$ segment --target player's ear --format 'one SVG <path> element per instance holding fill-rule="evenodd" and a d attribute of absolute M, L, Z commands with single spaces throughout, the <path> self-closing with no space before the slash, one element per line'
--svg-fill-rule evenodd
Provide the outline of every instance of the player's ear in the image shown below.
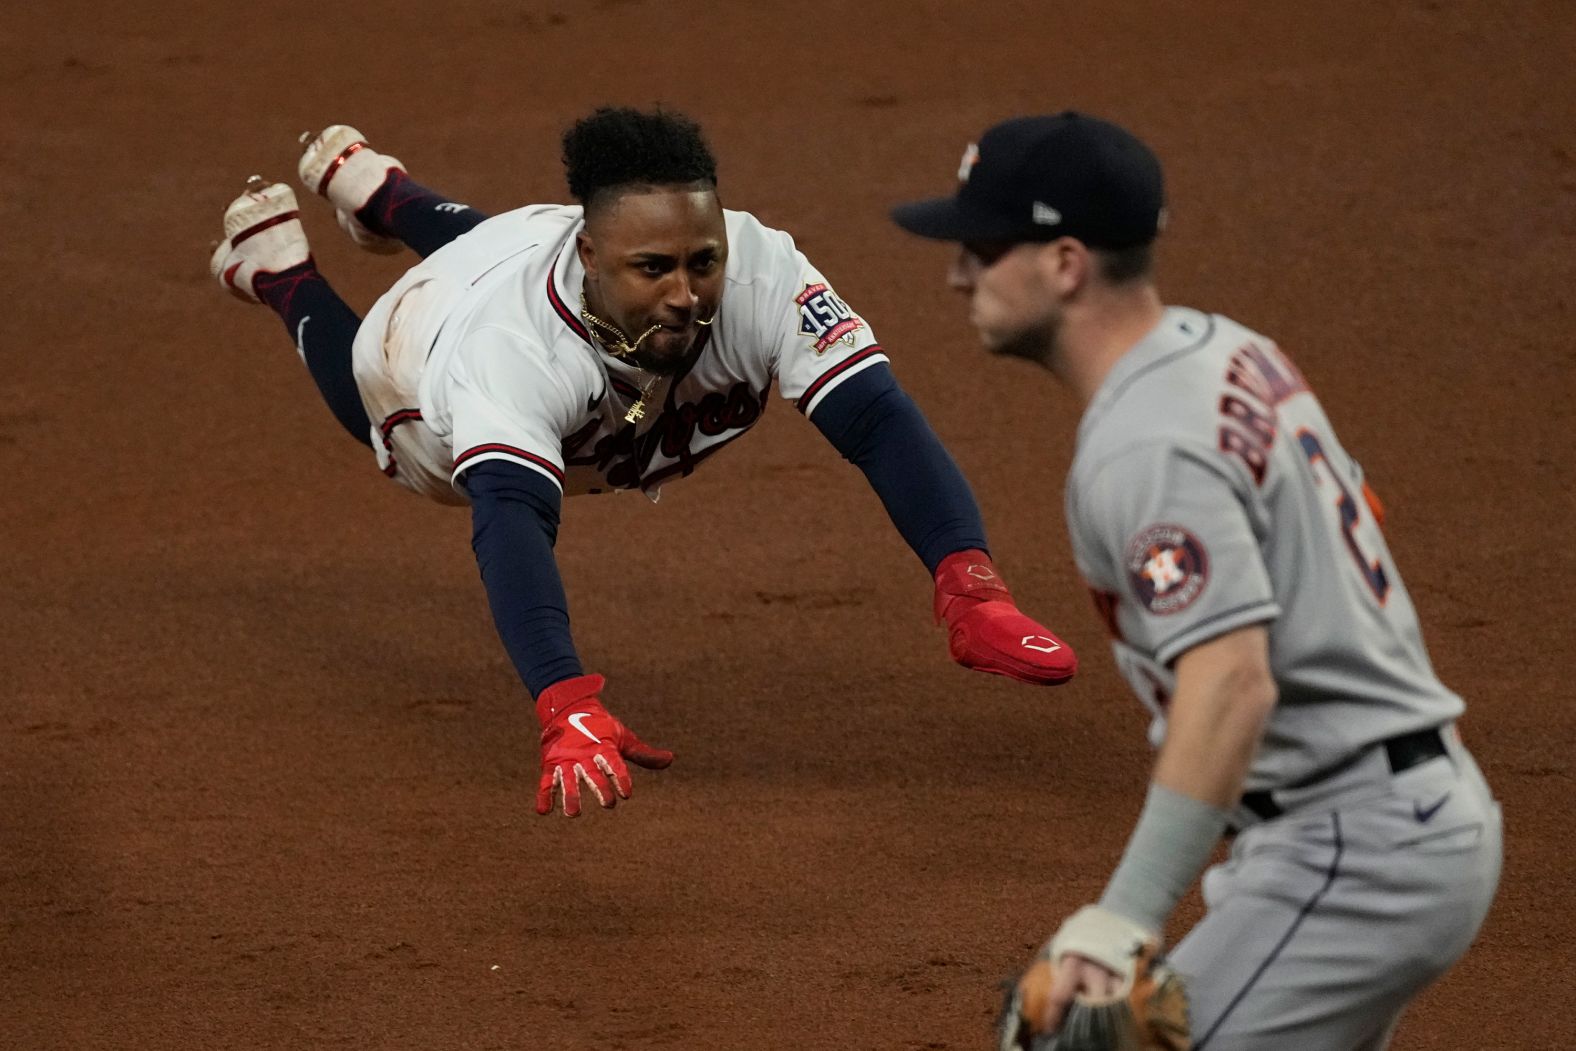
<path fill-rule="evenodd" d="M 576 234 L 576 251 L 587 277 L 593 279 L 597 278 L 595 248 L 594 243 L 586 231 L 582 230 Z"/>
<path fill-rule="evenodd" d="M 1090 251 L 1082 242 L 1070 237 L 1063 237 L 1046 244 L 1040 251 L 1040 264 L 1043 277 L 1052 290 L 1062 298 L 1071 297 L 1086 285 L 1092 275 L 1093 260 Z"/>

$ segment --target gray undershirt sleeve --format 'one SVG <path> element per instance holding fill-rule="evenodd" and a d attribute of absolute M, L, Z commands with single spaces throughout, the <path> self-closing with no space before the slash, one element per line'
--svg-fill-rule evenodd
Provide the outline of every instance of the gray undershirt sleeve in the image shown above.
<path fill-rule="evenodd" d="M 1100 901 L 1100 906 L 1159 932 L 1185 892 L 1204 867 L 1228 825 L 1228 812 L 1151 782 L 1147 798 L 1123 856 Z"/>

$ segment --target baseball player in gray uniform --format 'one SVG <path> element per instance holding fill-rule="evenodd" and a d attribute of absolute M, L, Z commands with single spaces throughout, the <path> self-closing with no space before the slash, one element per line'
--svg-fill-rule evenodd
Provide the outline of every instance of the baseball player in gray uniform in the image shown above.
<path fill-rule="evenodd" d="M 1066 919 L 1020 985 L 1022 1047 L 1059 1029 L 1073 1005 L 1126 996 L 1152 958 L 1165 923 L 1222 838 L 1232 836 L 1229 857 L 1202 877 L 1207 913 L 1170 954 L 1188 989 L 1194 1049 L 1383 1049 L 1408 1003 L 1465 952 L 1496 894 L 1502 856 L 1500 809 L 1454 727 L 1464 703 L 1434 675 L 1413 605 L 1380 530 L 1383 511 L 1301 373 L 1272 341 L 1222 316 L 1162 304 L 1151 274 L 1151 247 L 1166 218 L 1161 167 L 1147 146 L 1113 124 L 1072 112 L 999 123 L 966 152 L 955 196 L 898 207 L 893 218 L 912 233 L 961 245 L 949 283 L 970 298 L 972 321 L 989 350 L 1038 362 L 1070 387 L 1085 406 L 1066 490 L 1066 516 L 1077 563 L 1110 632 L 1116 665 L 1149 710 L 1158 757 L 1142 812 L 1102 898 Z"/>

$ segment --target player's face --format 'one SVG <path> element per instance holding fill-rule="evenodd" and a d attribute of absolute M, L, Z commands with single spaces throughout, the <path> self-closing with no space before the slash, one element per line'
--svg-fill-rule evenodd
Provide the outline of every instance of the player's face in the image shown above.
<path fill-rule="evenodd" d="M 716 315 L 722 294 L 728 247 L 724 215 L 715 191 L 685 187 L 657 187 L 624 192 L 599 206 L 589 218 L 578 249 L 587 272 L 586 289 L 592 312 L 618 326 L 633 342 L 654 326 L 661 326 L 641 342 L 634 362 L 653 371 L 674 371 L 694 347 L 704 324 Z"/>
<path fill-rule="evenodd" d="M 1045 282 L 1039 258 L 1046 246 L 1037 244 L 1002 245 L 964 243 L 948 273 L 949 286 L 970 296 L 970 319 L 988 352 L 1020 357 L 1048 366 L 1061 314 L 1058 298 Z"/>

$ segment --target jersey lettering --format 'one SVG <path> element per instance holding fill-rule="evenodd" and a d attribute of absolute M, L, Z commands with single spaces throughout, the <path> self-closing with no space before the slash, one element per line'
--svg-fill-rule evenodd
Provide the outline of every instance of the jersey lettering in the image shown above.
<path fill-rule="evenodd" d="M 1221 451 L 1236 456 L 1248 469 L 1257 486 L 1265 481 L 1269 453 L 1277 433 L 1276 406 L 1295 395 L 1309 390 L 1296 365 L 1273 348 L 1246 343 L 1229 358 L 1225 379 L 1226 385 L 1237 388 L 1240 394 L 1227 391 L 1220 400 L 1219 411 L 1224 418 L 1218 431 L 1218 446 Z"/>
<path fill-rule="evenodd" d="M 1361 507 L 1341 480 L 1317 436 L 1310 430 L 1305 428 L 1298 431 L 1298 440 L 1314 471 L 1316 484 L 1323 484 L 1319 467 L 1323 467 L 1323 474 L 1333 482 L 1339 494 L 1336 503 L 1342 532 L 1348 548 L 1381 606 L 1385 604 L 1390 587 L 1388 577 L 1378 559 L 1370 560 L 1364 555 L 1356 534 L 1363 523 Z"/>
<path fill-rule="evenodd" d="M 639 488 L 658 452 L 675 463 L 657 473 L 688 475 L 701 460 L 722 442 L 697 452 L 691 446 L 697 433 L 712 438 L 730 431 L 737 432 L 723 441 L 736 437 L 758 422 L 767 402 L 768 394 L 755 394 L 746 382 L 735 384 L 726 395 L 710 391 L 696 403 L 685 402 L 660 414 L 647 432 L 636 439 L 636 425 L 630 422 L 598 439 L 587 454 L 575 455 L 600 428 L 602 421 L 596 418 L 566 439 L 562 449 L 566 466 L 591 466 L 604 475 L 613 488 Z"/>
<path fill-rule="evenodd" d="M 1255 443 L 1247 436 L 1233 427 L 1222 425 L 1219 430 L 1219 447 L 1221 451 L 1237 456 L 1247 468 L 1252 476 L 1256 485 L 1262 485 L 1267 471 L 1268 447 Z"/>
<path fill-rule="evenodd" d="M 1232 356 L 1228 368 L 1228 380 L 1251 391 L 1256 388 L 1263 392 L 1259 397 L 1273 407 L 1295 395 L 1309 390 L 1308 385 L 1295 365 L 1282 353 L 1272 346 L 1263 347 L 1247 342 Z"/>
<path fill-rule="evenodd" d="M 1225 419 L 1219 428 L 1219 446 L 1222 451 L 1236 455 L 1248 468 L 1256 484 L 1263 484 L 1267 466 L 1268 452 L 1274 442 L 1277 428 L 1273 409 L 1261 410 L 1242 398 L 1228 393 L 1222 397 L 1218 410 Z"/>
<path fill-rule="evenodd" d="M 1273 444 L 1276 434 L 1276 421 L 1273 414 L 1260 411 L 1248 402 L 1229 393 L 1220 400 L 1219 412 L 1228 419 L 1236 422 L 1255 439 L 1257 444 L 1267 448 Z"/>

